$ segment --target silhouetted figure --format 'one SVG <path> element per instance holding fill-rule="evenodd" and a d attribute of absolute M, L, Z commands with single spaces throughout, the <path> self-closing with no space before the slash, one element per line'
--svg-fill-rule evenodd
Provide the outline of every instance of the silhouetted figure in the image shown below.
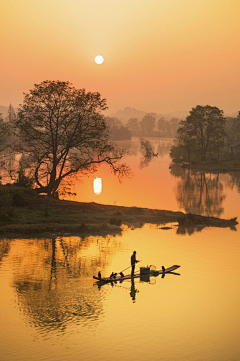
<path fill-rule="evenodd" d="M 102 279 L 100 278 L 103 278 L 101 276 L 101 272 L 99 270 L 98 274 L 98 278 Z"/>
<path fill-rule="evenodd" d="M 120 272 L 120 276 L 123 277 L 124 277 L 124 276 L 123 272 Z"/>
<path fill-rule="evenodd" d="M 135 267 L 136 266 L 134 265 L 140 261 L 136 260 L 136 251 L 134 251 L 131 257 L 131 265 L 132 267 L 131 276 L 134 276 Z"/>

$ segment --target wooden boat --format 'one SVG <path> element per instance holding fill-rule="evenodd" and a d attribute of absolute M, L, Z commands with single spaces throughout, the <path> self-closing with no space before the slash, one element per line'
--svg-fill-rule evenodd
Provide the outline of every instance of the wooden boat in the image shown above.
<path fill-rule="evenodd" d="M 178 275 L 180 274 L 173 272 L 175 270 L 179 268 L 181 266 L 177 265 L 174 265 L 166 269 L 163 266 L 161 270 L 156 270 L 148 272 L 150 273 L 141 274 L 140 272 L 135 274 L 132 276 L 131 274 L 123 276 L 101 278 L 94 276 L 92 277 L 99 282 L 96 283 L 104 283 L 121 281 L 125 280 L 138 278 L 143 277 L 156 276 L 160 274 L 165 275 L 170 273 Z"/>

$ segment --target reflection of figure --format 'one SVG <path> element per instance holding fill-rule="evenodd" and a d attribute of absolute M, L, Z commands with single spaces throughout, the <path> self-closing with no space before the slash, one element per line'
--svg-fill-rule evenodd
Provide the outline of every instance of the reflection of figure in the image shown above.
<path fill-rule="evenodd" d="M 136 296 L 137 289 L 136 291 L 135 287 L 134 278 L 131 278 L 131 288 L 130 295 L 133 301 L 135 302 Z"/>
<path fill-rule="evenodd" d="M 131 263 L 132 269 L 131 276 L 134 276 L 135 266 L 135 264 L 139 262 L 140 261 L 136 260 L 136 251 L 134 251 L 131 257 Z"/>

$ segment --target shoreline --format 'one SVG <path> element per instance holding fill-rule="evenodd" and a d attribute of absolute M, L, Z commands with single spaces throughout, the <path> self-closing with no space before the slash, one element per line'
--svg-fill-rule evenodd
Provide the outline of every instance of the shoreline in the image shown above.
<path fill-rule="evenodd" d="M 221 160 L 194 162 L 190 163 L 186 162 L 172 162 L 171 167 L 179 167 L 185 169 L 189 169 L 195 171 L 203 172 L 208 173 L 223 173 L 240 172 L 240 159 L 233 159 L 229 160 Z"/>
<path fill-rule="evenodd" d="M 177 211 L 162 210 L 145 208 L 110 205 L 105 205 L 97 203 L 88 203 L 55 199 L 50 199 L 45 196 L 39 196 L 31 189 L 15 187 L 0 186 L 6 187 L 11 205 L 5 205 L 4 215 L 1 207 L 0 238 L 28 236 L 55 237 L 63 235 L 68 235 L 86 237 L 91 235 L 96 236 L 101 236 L 121 234 L 123 225 L 131 229 L 143 227 L 144 224 L 153 224 L 157 225 L 159 229 L 165 230 L 170 228 L 177 227 L 177 233 L 182 234 L 201 230 L 206 227 L 228 227 L 233 230 L 238 223 L 237 218 L 229 219 L 224 219 L 191 214 L 187 214 Z M 173 224 L 172 227 L 163 227 L 169 223 Z"/>

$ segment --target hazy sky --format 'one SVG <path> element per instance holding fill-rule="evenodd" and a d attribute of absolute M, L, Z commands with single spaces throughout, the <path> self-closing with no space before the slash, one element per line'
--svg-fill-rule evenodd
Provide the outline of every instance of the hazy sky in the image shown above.
<path fill-rule="evenodd" d="M 106 99 L 111 112 L 128 107 L 133 107 L 150 112 L 164 113 L 177 110 L 188 110 L 197 105 L 214 105 L 228 113 L 240 111 L 240 0 L 0 0 L 0 105 L 8 106 L 11 102 L 15 107 L 23 101 L 23 92 L 28 92 L 34 84 L 46 80 L 55 80 L 70 81 L 77 88 L 84 88 L 88 91 L 98 91 Z M 94 64 L 95 55 L 102 55 L 106 61 L 100 65 Z"/>

